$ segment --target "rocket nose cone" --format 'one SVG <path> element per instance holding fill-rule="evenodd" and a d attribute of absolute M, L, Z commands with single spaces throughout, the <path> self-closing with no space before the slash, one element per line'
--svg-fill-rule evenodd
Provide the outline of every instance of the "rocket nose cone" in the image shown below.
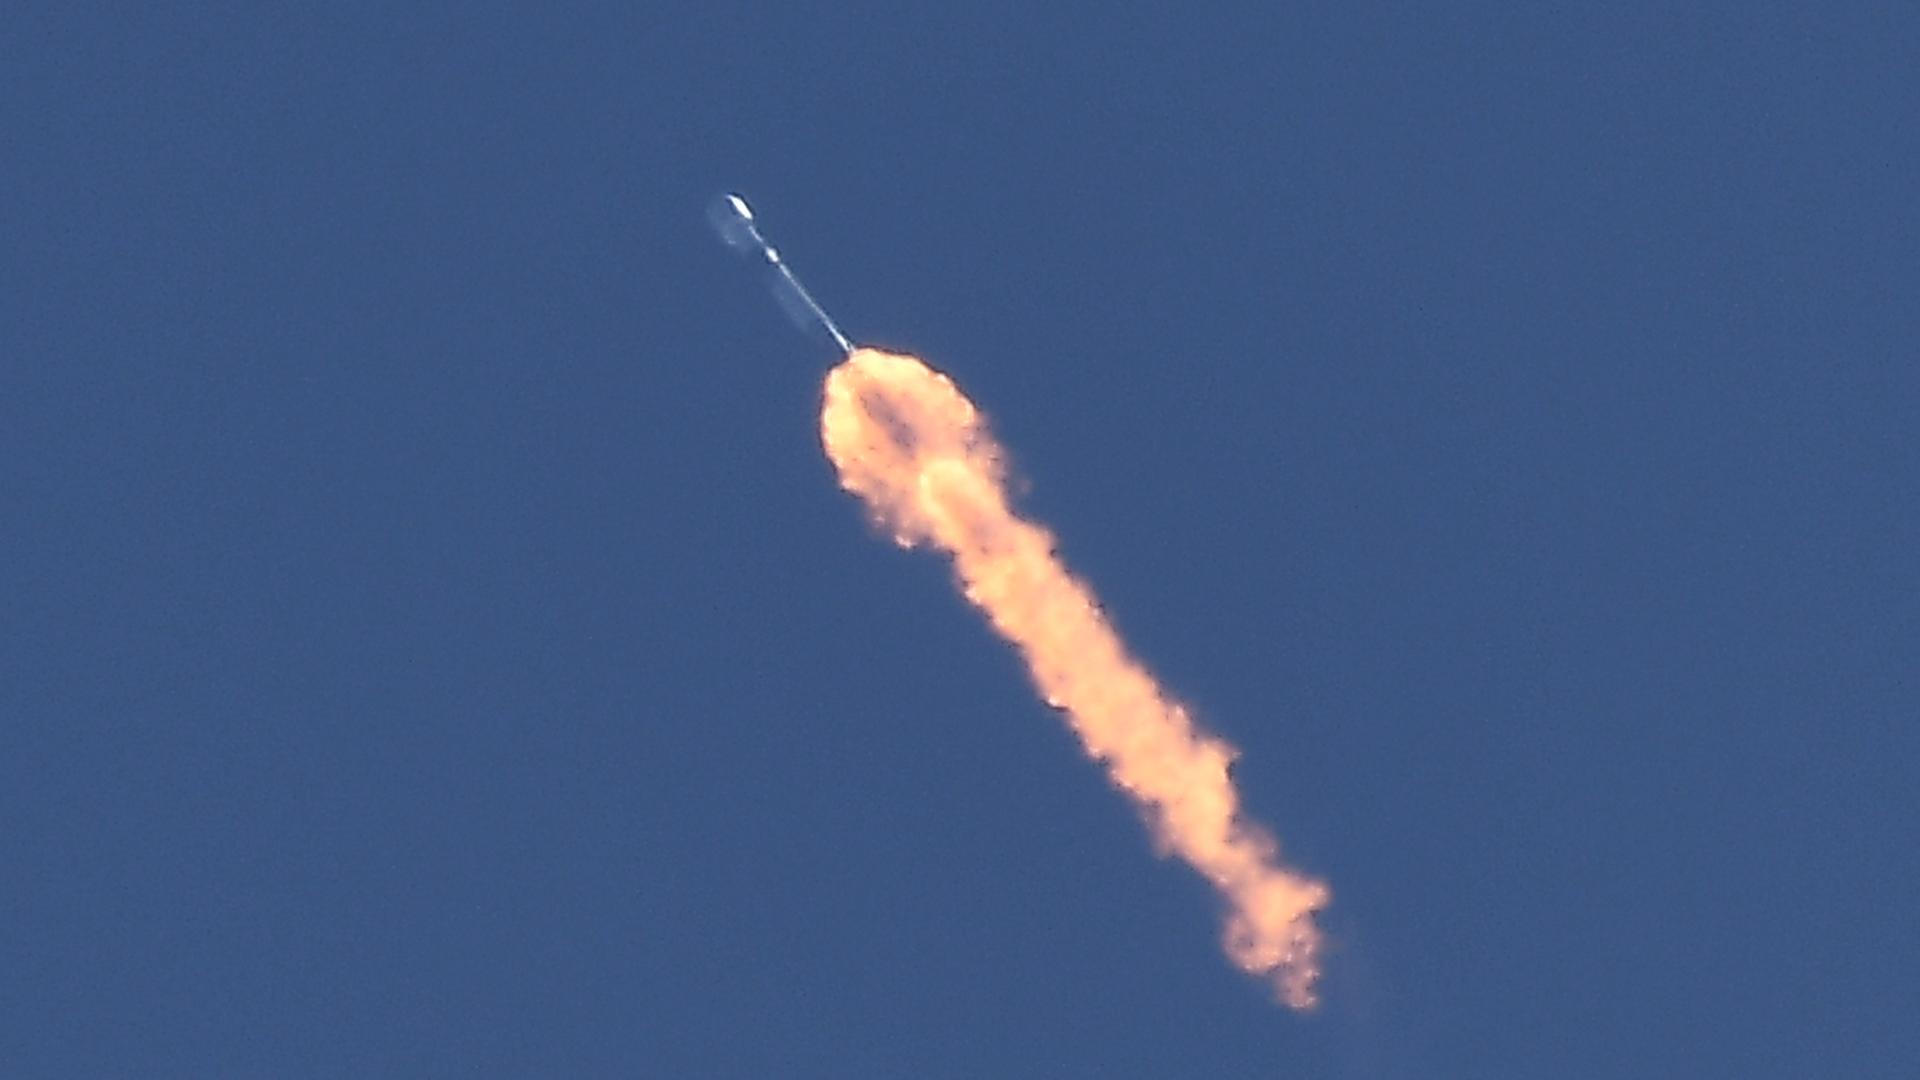
<path fill-rule="evenodd" d="M 707 209 L 708 219 L 718 235 L 729 246 L 737 250 L 751 250 L 761 246 L 750 212 L 744 200 L 734 194 L 723 194 L 712 198 Z"/>

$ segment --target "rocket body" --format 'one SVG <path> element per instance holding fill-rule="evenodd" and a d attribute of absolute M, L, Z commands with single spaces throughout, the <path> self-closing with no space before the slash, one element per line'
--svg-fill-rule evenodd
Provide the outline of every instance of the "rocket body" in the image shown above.
<path fill-rule="evenodd" d="M 843 354 L 852 354 L 853 345 L 760 232 L 750 207 L 739 194 L 725 193 L 713 198 L 707 209 L 708 220 L 724 244 L 742 254 L 757 253 L 772 270 L 771 287 L 781 307 L 798 327 L 809 333 L 824 332 Z"/>

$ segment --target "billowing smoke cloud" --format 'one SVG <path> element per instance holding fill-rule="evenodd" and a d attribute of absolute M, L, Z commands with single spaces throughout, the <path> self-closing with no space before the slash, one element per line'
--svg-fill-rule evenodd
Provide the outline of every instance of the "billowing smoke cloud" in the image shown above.
<path fill-rule="evenodd" d="M 1179 856 L 1213 884 L 1227 904 L 1224 950 L 1246 972 L 1271 979 L 1281 999 L 1295 1008 L 1312 1007 L 1321 937 L 1311 917 L 1331 898 L 1326 886 L 1281 864 L 1272 835 L 1243 818 L 1228 768 L 1236 752 L 1222 740 L 1198 729 L 1183 706 L 1170 698 L 1128 653 L 1087 587 L 1070 575 L 1055 557 L 1051 535 L 1012 514 L 1004 487 L 1003 451 L 990 437 L 977 410 L 950 380 L 911 357 L 860 348 L 828 375 L 821 437 L 845 487 L 865 501 L 876 520 L 906 548 L 929 543 L 951 555 L 965 595 L 1020 652 L 1046 702 L 1060 710 L 1086 749 L 1140 808 L 1164 853 Z"/>

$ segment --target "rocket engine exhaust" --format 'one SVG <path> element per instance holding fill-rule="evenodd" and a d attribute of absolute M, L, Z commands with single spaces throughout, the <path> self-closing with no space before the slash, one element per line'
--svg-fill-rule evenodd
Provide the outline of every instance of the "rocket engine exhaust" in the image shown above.
<path fill-rule="evenodd" d="M 1005 452 L 990 437 L 980 413 L 950 380 L 913 357 L 860 348 L 829 373 L 824 389 L 821 438 L 845 488 L 862 499 L 874 518 L 903 547 L 930 545 L 951 556 L 960 588 L 1000 635 L 1017 648 L 1043 698 L 1061 713 L 1084 747 L 1142 812 L 1163 854 L 1177 855 L 1213 885 L 1226 905 L 1223 948 L 1240 969 L 1271 981 L 1280 999 L 1296 1009 L 1313 1007 L 1322 937 L 1312 917 L 1331 900 L 1327 886 L 1279 862 L 1278 844 L 1266 830 L 1243 817 L 1228 769 L 1236 753 L 1226 742 L 1198 728 L 1185 707 L 1167 694 L 1125 647 L 1087 586 L 1072 576 L 1055 556 L 1051 534 L 1013 514 L 1003 485 Z"/>

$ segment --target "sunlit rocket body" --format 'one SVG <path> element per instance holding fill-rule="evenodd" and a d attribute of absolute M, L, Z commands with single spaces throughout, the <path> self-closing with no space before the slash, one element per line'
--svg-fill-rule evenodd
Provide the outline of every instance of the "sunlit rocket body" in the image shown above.
<path fill-rule="evenodd" d="M 714 197 L 708 208 L 708 217 L 719 236 L 729 247 L 741 252 L 758 252 L 773 273 L 772 286 L 776 299 L 798 326 L 807 331 L 824 331 L 843 354 L 851 354 L 854 347 L 826 312 L 800 282 L 778 252 L 760 233 L 749 206 L 740 195 L 729 193 Z"/>

